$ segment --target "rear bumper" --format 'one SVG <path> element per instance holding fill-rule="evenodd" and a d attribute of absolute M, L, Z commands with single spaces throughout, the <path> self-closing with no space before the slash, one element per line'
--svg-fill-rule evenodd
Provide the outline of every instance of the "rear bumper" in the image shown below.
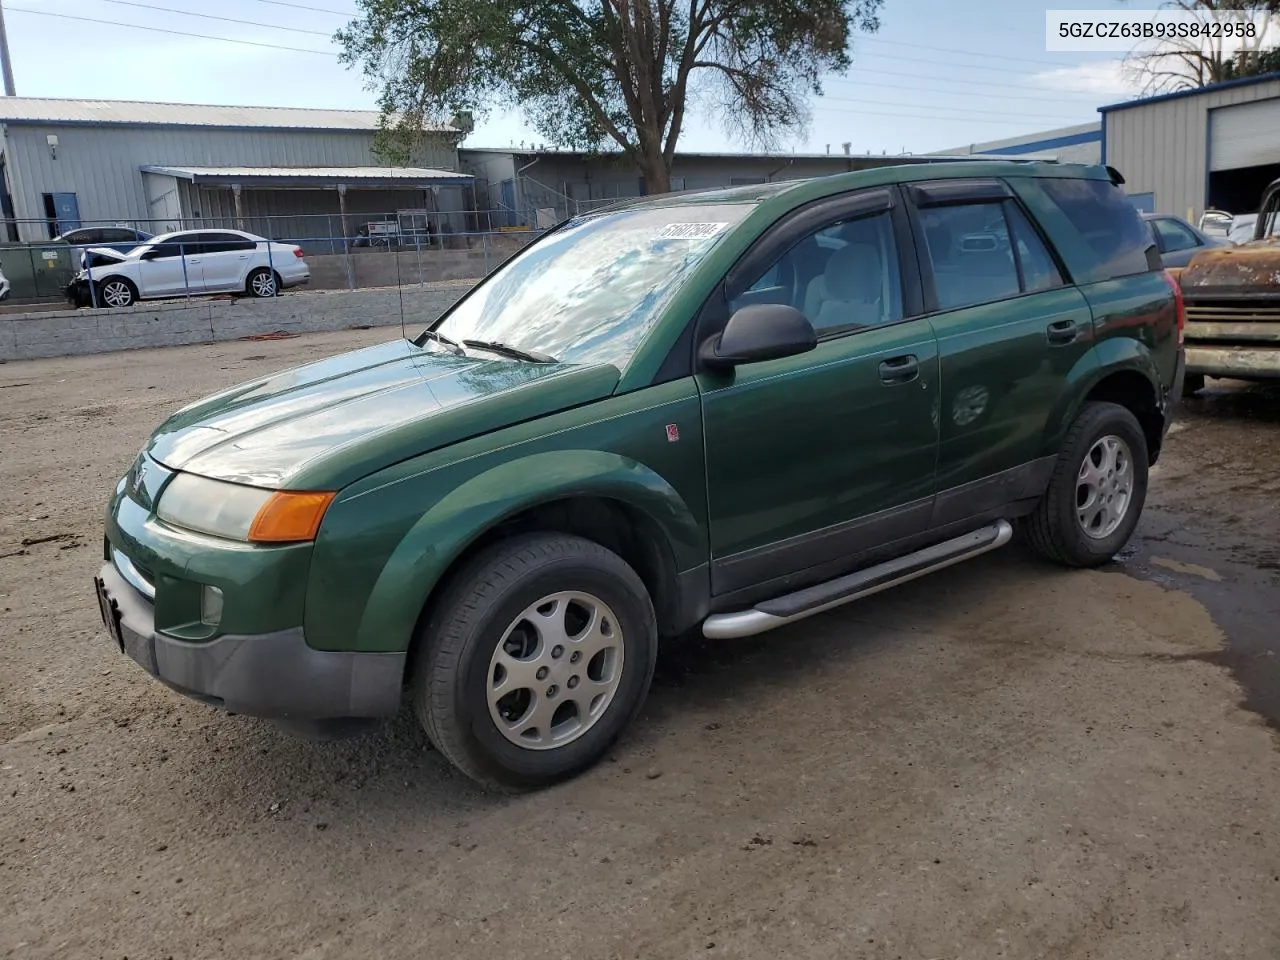
<path fill-rule="evenodd" d="M 403 653 L 340 652 L 316 650 L 308 645 L 301 627 L 256 635 L 223 635 L 206 642 L 185 642 L 156 632 L 151 602 L 128 583 L 112 563 L 104 564 L 96 579 L 103 616 L 117 619 L 121 650 L 152 676 L 186 696 L 237 713 L 279 719 L 313 720 L 387 717 L 398 711 L 407 655 Z"/>
<path fill-rule="evenodd" d="M 1249 379 L 1280 379 L 1280 342 L 1273 345 L 1252 344 L 1247 346 L 1192 344 L 1186 346 L 1186 368 L 1189 373 L 1218 377 Z"/>

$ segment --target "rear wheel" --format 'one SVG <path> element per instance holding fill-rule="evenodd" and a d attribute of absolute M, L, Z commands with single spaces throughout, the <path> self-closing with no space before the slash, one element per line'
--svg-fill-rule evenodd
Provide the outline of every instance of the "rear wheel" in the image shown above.
<path fill-rule="evenodd" d="M 640 709 L 652 678 L 658 647 L 653 605 L 639 576 L 621 557 L 591 541 L 562 534 L 534 534 L 518 537 L 484 551 L 463 570 L 446 591 L 421 629 L 412 698 L 417 714 L 434 746 L 464 773 L 487 786 L 508 789 L 533 789 L 573 776 L 598 760 Z"/>
<path fill-rule="evenodd" d="M 1097 402 L 1086 404 L 1069 429 L 1046 492 L 1023 526 L 1033 548 L 1050 560 L 1072 567 L 1094 567 L 1108 562 L 1130 538 L 1140 517 L 1147 489 L 1149 460 L 1145 434 L 1133 413 L 1116 403 Z"/>
<path fill-rule="evenodd" d="M 276 296 L 280 285 L 278 275 L 268 268 L 259 268 L 250 272 L 246 280 L 246 292 L 250 295 L 257 298 L 266 298 Z"/>
<path fill-rule="evenodd" d="M 115 308 L 132 306 L 138 299 L 138 291 L 132 282 L 126 278 L 120 277 L 109 277 L 97 283 L 98 305 Z"/>

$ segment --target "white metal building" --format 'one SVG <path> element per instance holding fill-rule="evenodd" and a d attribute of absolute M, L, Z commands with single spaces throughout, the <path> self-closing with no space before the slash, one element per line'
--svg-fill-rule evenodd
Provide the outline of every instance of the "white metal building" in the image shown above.
<path fill-rule="evenodd" d="M 980 155 L 995 157 L 1043 157 L 1065 162 L 1096 164 L 1101 161 L 1102 149 L 1101 123 L 1093 122 L 1009 138 L 966 145 L 938 151 L 942 154 L 962 156 Z"/>
<path fill-rule="evenodd" d="M 471 177 L 459 171 L 456 146 L 461 132 L 448 126 L 431 129 L 414 152 L 411 167 L 387 168 L 373 152 L 378 112 L 30 98 L 0 98 L 0 204 L 10 240 L 42 240 L 82 224 L 128 224 L 154 233 L 183 226 L 244 224 L 249 230 L 273 216 L 271 235 L 297 238 L 354 233 L 362 214 L 466 209 Z"/>
<path fill-rule="evenodd" d="M 1139 206 L 1196 220 L 1207 207 L 1239 213 L 1256 211 L 1264 186 L 1280 176 L 1280 74 L 1270 74 L 1175 93 L 1100 107 L 1103 119 L 1103 162 L 1116 168 L 1126 179 L 1126 189 Z"/>

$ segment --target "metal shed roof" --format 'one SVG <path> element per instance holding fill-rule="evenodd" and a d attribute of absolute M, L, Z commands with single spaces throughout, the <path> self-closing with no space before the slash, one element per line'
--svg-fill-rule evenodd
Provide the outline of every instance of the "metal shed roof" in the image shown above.
<path fill-rule="evenodd" d="M 1099 113 L 1105 114 L 1167 101 L 1199 96 L 1231 88 L 1249 86 L 1280 80 L 1280 71 L 1246 77 L 1179 90 L 1173 92 L 1104 105 L 1097 108 Z"/>
<path fill-rule="evenodd" d="M 0 98 L 0 122 L 12 124 L 30 123 L 149 125 L 284 129 L 322 129 L 356 131 L 378 130 L 380 114 L 376 111 L 216 105 L 129 101 L 14 97 Z M 437 125 L 426 128 L 433 132 L 457 132 L 452 126 Z"/>
<path fill-rule="evenodd" d="M 143 172 L 171 176 L 197 183 L 229 185 L 236 182 L 248 186 L 325 186 L 343 184 L 363 186 L 424 184 L 433 186 L 470 185 L 474 179 L 471 175 L 445 170 L 409 167 L 285 167 L 177 166 L 146 165 L 142 167 Z"/>

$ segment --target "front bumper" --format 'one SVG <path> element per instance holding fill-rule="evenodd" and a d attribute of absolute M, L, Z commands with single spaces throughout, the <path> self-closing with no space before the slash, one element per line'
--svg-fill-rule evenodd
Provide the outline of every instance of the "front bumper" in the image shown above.
<path fill-rule="evenodd" d="M 1231 345 L 1190 343 L 1186 349 L 1188 370 L 1192 373 L 1215 377 L 1245 379 L 1280 379 L 1280 342 L 1271 345 L 1263 344 Z"/>
<path fill-rule="evenodd" d="M 155 631 L 153 605 L 121 575 L 114 563 L 107 562 L 94 580 L 105 625 L 124 653 L 155 678 L 188 697 L 237 713 L 278 719 L 311 720 L 387 717 L 398 711 L 407 656 L 403 653 L 339 652 L 316 650 L 308 645 L 301 627 L 254 635 L 227 634 L 205 642 L 185 642 Z"/>

